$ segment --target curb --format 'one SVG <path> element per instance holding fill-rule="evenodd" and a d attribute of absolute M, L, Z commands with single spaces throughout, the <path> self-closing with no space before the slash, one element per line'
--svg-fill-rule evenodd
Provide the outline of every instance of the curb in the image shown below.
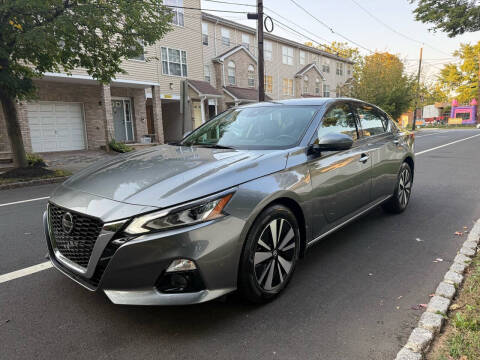
<path fill-rule="evenodd" d="M 406 344 L 398 353 L 395 360 L 419 360 L 423 359 L 436 335 L 440 332 L 444 322 L 444 317 L 447 313 L 458 286 L 463 282 L 465 271 L 476 252 L 477 246 L 480 240 L 480 219 L 478 219 L 470 231 L 466 240 L 456 256 L 452 265 L 445 275 L 444 279 L 438 286 L 433 297 L 431 298 L 426 310 L 422 315 L 417 326 L 412 332 Z"/>
<path fill-rule="evenodd" d="M 4 190 L 18 188 L 31 186 L 38 185 L 49 184 L 63 182 L 70 177 L 68 176 L 63 176 L 65 177 L 60 177 L 43 179 L 39 179 L 28 181 L 11 183 L 3 184 L 0 185 L 0 190 Z"/>

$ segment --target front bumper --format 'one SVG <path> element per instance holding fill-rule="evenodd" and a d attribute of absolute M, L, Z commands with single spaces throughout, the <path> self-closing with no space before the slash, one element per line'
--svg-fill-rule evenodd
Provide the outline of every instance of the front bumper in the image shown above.
<path fill-rule="evenodd" d="M 53 265 L 64 274 L 90 291 L 103 291 L 113 303 L 128 305 L 183 305 L 205 302 L 233 291 L 236 289 L 238 265 L 242 247 L 241 234 L 246 222 L 233 216 L 228 216 L 217 220 L 180 229 L 147 234 L 135 238 L 112 250 L 108 242 L 101 245 L 106 249 L 96 263 L 89 263 L 87 272 L 82 273 L 66 265 L 55 250 L 50 236 L 47 213 L 44 217 L 45 231 L 50 258 Z M 162 293 L 155 285 L 172 261 L 180 258 L 186 258 L 194 261 L 205 286 L 203 290 L 194 292 Z M 111 253 L 108 258 L 103 255 L 108 249 Z"/>

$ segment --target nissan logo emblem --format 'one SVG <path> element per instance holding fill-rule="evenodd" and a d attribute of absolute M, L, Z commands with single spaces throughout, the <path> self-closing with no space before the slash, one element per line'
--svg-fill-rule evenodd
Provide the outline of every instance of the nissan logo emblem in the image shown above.
<path fill-rule="evenodd" d="M 73 230 L 74 226 L 73 217 L 71 213 L 67 212 L 62 217 L 62 226 L 63 230 L 66 234 L 70 234 Z"/>

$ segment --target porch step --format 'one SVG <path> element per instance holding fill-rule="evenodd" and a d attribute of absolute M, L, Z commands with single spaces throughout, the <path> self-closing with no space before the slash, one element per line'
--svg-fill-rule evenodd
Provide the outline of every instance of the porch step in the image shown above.
<path fill-rule="evenodd" d="M 127 143 L 127 145 L 132 147 L 136 149 L 137 150 L 143 149 L 154 146 L 159 145 L 158 143 Z"/>

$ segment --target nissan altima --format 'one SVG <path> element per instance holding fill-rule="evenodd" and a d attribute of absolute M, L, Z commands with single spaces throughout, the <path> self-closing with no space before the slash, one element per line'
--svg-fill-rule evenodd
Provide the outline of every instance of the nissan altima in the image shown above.
<path fill-rule="evenodd" d="M 282 292 L 290 281 L 298 262 L 312 245 L 356 218 L 381 205 L 387 212 L 398 213 L 404 211 L 410 200 L 414 175 L 414 135 L 398 128 L 393 120 L 378 107 L 353 99 L 310 98 L 261 103 L 230 109 L 202 125 L 176 144 L 161 145 L 120 156 L 108 161 L 95 164 L 73 176 L 54 191 L 44 216 L 45 233 L 51 262 L 62 273 L 91 291 L 102 291 L 114 304 L 155 305 L 193 304 L 210 300 L 237 290 L 247 300 L 258 303 L 269 301 Z"/>

